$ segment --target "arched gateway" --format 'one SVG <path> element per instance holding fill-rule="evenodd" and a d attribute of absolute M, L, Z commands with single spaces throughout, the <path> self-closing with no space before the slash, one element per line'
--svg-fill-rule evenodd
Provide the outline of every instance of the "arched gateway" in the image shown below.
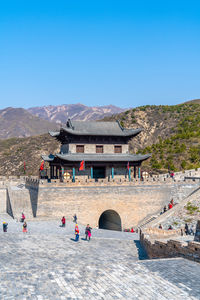
<path fill-rule="evenodd" d="M 116 211 L 112 210 L 105 210 L 101 215 L 99 219 L 99 228 L 104 229 L 120 231 L 122 230 L 121 223 L 121 219 L 119 215 Z"/>

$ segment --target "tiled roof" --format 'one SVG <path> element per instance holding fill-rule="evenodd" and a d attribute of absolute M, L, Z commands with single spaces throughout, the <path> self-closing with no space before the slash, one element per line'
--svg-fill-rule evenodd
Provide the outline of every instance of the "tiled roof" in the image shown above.
<path fill-rule="evenodd" d="M 143 130 L 141 129 L 126 129 L 121 126 L 118 121 L 112 122 L 106 122 L 86 121 L 74 121 L 69 119 L 67 122 L 66 127 L 62 127 L 59 132 L 49 132 L 49 134 L 53 137 L 59 137 L 60 133 L 60 132 L 64 132 L 69 133 L 73 135 L 84 135 L 105 136 L 134 136 L 141 132 Z"/>
<path fill-rule="evenodd" d="M 152 155 L 149 154 L 145 155 L 119 154 L 91 154 L 79 153 L 75 153 L 73 154 L 70 153 L 66 154 L 56 154 L 55 157 L 57 157 L 63 160 L 73 162 L 78 162 L 83 160 L 86 162 L 92 161 L 101 162 L 132 162 L 143 161 L 147 159 Z M 42 158 L 46 161 L 53 161 L 54 159 L 53 155 L 51 158 L 48 156 L 42 156 Z"/>

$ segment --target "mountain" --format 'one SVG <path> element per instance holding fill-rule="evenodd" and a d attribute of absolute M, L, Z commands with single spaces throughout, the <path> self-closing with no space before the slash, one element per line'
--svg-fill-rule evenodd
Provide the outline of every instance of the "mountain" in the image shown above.
<path fill-rule="evenodd" d="M 152 158 L 144 162 L 142 166 L 142 171 L 146 170 L 155 174 L 158 173 L 167 172 L 168 168 L 175 171 L 200 167 L 200 104 L 196 103 L 183 103 L 183 104 L 171 106 L 150 106 L 148 105 L 128 110 L 119 114 L 104 118 L 104 120 L 110 121 L 118 119 L 123 127 L 132 128 L 142 128 L 143 130 L 139 135 L 130 141 L 130 151 L 133 153 L 152 153 Z M 41 155 L 57 152 L 60 146 L 56 140 L 45 134 L 46 135 L 36 136 L 25 138 L 15 138 L 4 140 L 0 140 L 0 175 L 23 175 L 23 164 L 26 160 L 27 170 L 27 175 L 38 175 L 38 171 L 41 161 Z"/>
<path fill-rule="evenodd" d="M 124 111 L 126 110 L 112 105 L 103 106 L 99 106 L 89 107 L 79 103 L 77 104 L 67 104 L 55 106 L 49 105 L 50 106 L 34 107 L 28 109 L 28 112 L 43 119 L 53 122 L 65 124 L 68 118 L 70 118 L 74 120 L 80 120 L 84 121 L 91 120 L 97 120 L 102 118 L 106 116 L 110 116 Z"/>
<path fill-rule="evenodd" d="M 48 121 L 38 118 L 38 117 L 31 114 L 26 110 L 22 108 L 15 108 L 9 107 L 2 110 L 0 110 L 0 139 L 3 139 L 13 137 L 25 137 L 29 136 L 36 135 L 48 132 L 50 130 L 54 130 L 56 129 L 58 125 Z"/>
<path fill-rule="evenodd" d="M 27 110 L 20 108 L 14 108 L 10 107 L 0 110 L 0 139 L 4 139 L 12 137 L 25 137 L 38 135 L 46 133 L 50 130 L 54 130 L 59 127 L 58 123 L 65 124 L 68 118 L 71 118 L 77 120 L 92 120 L 101 119 L 102 117 L 118 113 L 124 111 L 123 109 L 110 105 L 106 106 L 92 107 L 88 107 L 81 104 L 74 104 L 70 105 L 51 106 L 39 107 L 34 107 Z"/>

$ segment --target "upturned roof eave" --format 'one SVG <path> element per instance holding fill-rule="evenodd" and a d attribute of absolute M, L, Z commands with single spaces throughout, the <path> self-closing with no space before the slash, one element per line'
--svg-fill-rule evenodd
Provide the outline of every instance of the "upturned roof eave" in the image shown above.
<path fill-rule="evenodd" d="M 61 154 L 56 154 L 55 156 L 63 160 L 71 162 L 78 162 L 82 160 L 83 160 L 87 162 L 91 161 L 100 162 L 137 162 L 146 160 L 151 157 L 151 154 L 141 155 L 136 155 L 126 154 L 128 155 L 122 154 L 110 154 L 112 155 L 106 154 Z"/>
<path fill-rule="evenodd" d="M 53 137 L 58 137 L 60 134 L 60 132 L 56 132 L 50 131 L 48 132 L 50 136 L 51 135 Z"/>

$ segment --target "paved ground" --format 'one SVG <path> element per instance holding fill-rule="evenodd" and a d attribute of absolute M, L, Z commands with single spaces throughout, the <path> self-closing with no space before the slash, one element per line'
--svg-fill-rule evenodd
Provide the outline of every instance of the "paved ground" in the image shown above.
<path fill-rule="evenodd" d="M 93 230 L 92 239 L 89 243 L 84 240 L 82 235 L 78 243 L 73 241 L 73 235 L 74 223 L 69 223 L 66 228 L 59 228 L 59 222 L 53 221 L 37 221 L 28 223 L 28 233 L 23 235 L 21 223 L 9 220 L 9 228 L 7 233 L 0 232 L 1 245 L 0 250 L 0 299 L 46 299 L 115 299 L 182 299 L 200 299 L 200 265 L 183 259 L 149 260 L 144 260 L 145 254 L 141 248 L 136 234 Z M 0 216 L 0 222 L 8 218 L 4 216 Z M 85 233 L 82 227 L 80 232 Z"/>

